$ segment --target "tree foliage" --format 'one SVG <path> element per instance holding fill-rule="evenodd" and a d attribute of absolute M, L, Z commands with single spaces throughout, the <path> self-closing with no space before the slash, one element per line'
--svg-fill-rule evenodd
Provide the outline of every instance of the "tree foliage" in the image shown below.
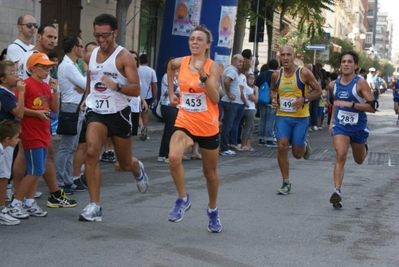
<path fill-rule="evenodd" d="M 118 19 L 118 31 L 119 33 L 116 38 L 116 42 L 121 45 L 125 47 L 126 29 L 126 18 L 128 9 L 132 1 L 133 0 L 117 0 L 116 11 L 116 16 Z"/>
<path fill-rule="evenodd" d="M 280 23 L 279 28 L 281 32 L 286 28 L 283 22 L 285 16 L 289 16 L 292 18 L 299 18 L 299 32 L 305 32 L 311 37 L 310 41 L 315 36 L 323 36 L 324 34 L 325 19 L 323 16 L 323 10 L 333 11 L 331 7 L 335 5 L 335 0 L 264 0 L 266 3 L 266 14 L 264 14 L 266 21 L 266 30 L 268 38 L 268 56 L 270 59 L 271 53 L 271 45 L 273 37 L 273 18 L 275 10 L 280 11 Z"/>

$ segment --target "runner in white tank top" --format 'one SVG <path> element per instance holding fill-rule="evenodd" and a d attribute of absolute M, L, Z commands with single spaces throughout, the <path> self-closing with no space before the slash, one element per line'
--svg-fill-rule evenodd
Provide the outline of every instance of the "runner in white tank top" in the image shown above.
<path fill-rule="evenodd" d="M 94 36 L 99 46 L 90 54 L 86 54 L 84 59 L 88 66 L 87 83 L 88 87 L 86 91 L 87 97 L 82 107 L 86 107 L 86 139 L 87 143 L 85 173 L 89 189 L 90 201 L 79 217 L 79 221 L 102 221 L 102 211 L 100 203 L 101 172 L 98 159 L 108 136 L 111 138 L 119 165 L 121 169 L 132 173 L 139 192 L 144 193 L 148 190 L 148 178 L 144 171 L 144 165 L 136 158 L 132 156 L 132 135 L 131 109 L 128 103 L 128 98 L 140 96 L 140 84 L 137 69 L 133 56 L 129 51 L 118 45 L 115 41 L 118 31 L 117 26 L 119 21 L 111 14 L 101 14 L 94 19 Z"/>
<path fill-rule="evenodd" d="M 116 83 L 123 85 L 128 84 L 128 80 L 118 70 L 115 63 L 117 55 L 124 49 L 122 46 L 118 46 L 108 59 L 101 63 L 97 63 L 97 53 L 100 48 L 98 47 L 94 49 L 91 55 L 88 67 L 90 71 L 90 93 L 86 100 L 86 106 L 92 109 L 95 113 L 106 114 L 115 113 L 122 110 L 128 106 L 128 101 L 127 96 L 117 91 L 107 88 L 101 81 L 103 76 L 106 76 Z"/>

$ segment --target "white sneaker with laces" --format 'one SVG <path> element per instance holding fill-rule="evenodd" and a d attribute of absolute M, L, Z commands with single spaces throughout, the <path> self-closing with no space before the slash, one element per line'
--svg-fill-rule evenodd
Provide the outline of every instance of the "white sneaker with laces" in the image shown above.
<path fill-rule="evenodd" d="M 20 220 L 13 217 L 8 214 L 7 211 L 8 211 L 7 208 L 2 208 L 4 209 L 0 211 L 0 225 L 5 225 L 9 226 L 16 225 L 20 224 Z"/>
<path fill-rule="evenodd" d="M 45 217 L 47 215 L 47 211 L 43 211 L 38 205 L 35 200 L 30 207 L 24 205 L 23 210 L 31 216 L 40 217 Z"/>
<path fill-rule="evenodd" d="M 90 202 L 84 209 L 82 214 L 79 216 L 78 220 L 81 221 L 92 221 L 90 222 L 97 221 L 102 221 L 102 208 L 95 203 L 94 202 Z"/>
<path fill-rule="evenodd" d="M 18 219 L 25 219 L 29 218 L 29 214 L 24 211 L 22 207 L 22 203 L 17 203 L 19 204 L 15 204 L 15 206 L 13 206 L 10 204 L 7 209 L 7 214 L 11 216 Z"/>
<path fill-rule="evenodd" d="M 34 198 L 40 198 L 41 197 L 43 193 L 39 191 L 36 191 L 34 195 Z"/>
<path fill-rule="evenodd" d="M 136 178 L 136 185 L 140 193 L 146 193 L 146 192 L 148 189 L 148 177 L 145 172 L 143 163 L 140 160 L 139 163 L 139 167 L 142 172 L 142 174 L 140 178 Z"/>

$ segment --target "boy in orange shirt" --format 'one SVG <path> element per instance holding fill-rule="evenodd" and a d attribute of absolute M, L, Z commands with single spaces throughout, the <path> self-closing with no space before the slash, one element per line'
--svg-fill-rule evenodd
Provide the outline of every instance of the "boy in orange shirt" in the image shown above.
<path fill-rule="evenodd" d="M 42 53 L 34 53 L 28 58 L 27 66 L 31 72 L 31 77 L 25 80 L 26 85 L 25 98 L 25 113 L 21 123 L 22 128 L 21 135 L 21 139 L 26 160 L 27 174 L 22 180 L 15 195 L 14 199 L 8 208 L 8 214 L 19 219 L 24 219 L 32 216 L 43 217 L 47 215 L 47 212 L 42 210 L 37 204 L 34 199 L 34 193 L 37 187 L 39 178 L 45 171 L 45 166 L 46 158 L 51 136 L 50 133 L 50 121 L 51 119 L 50 110 L 54 112 L 58 111 L 59 105 L 58 94 L 57 89 L 53 89 L 54 96 L 51 92 L 50 86 L 44 81 L 47 77 L 51 68 L 55 63 L 49 60 L 46 54 Z M 22 199 L 26 198 L 24 206 L 22 206 Z"/>

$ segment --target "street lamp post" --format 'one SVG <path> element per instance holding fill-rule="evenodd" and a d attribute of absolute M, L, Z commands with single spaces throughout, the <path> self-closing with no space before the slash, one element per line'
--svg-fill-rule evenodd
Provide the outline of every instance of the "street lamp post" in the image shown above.
<path fill-rule="evenodd" d="M 363 33 L 360 33 L 359 29 L 358 27 L 354 27 L 352 30 L 352 32 L 348 34 L 348 38 L 351 39 L 353 46 L 356 49 L 362 50 L 362 48 L 359 49 L 358 45 L 357 44 L 358 39 L 360 39 L 362 43 L 363 41 L 366 37 L 367 36 Z"/>

